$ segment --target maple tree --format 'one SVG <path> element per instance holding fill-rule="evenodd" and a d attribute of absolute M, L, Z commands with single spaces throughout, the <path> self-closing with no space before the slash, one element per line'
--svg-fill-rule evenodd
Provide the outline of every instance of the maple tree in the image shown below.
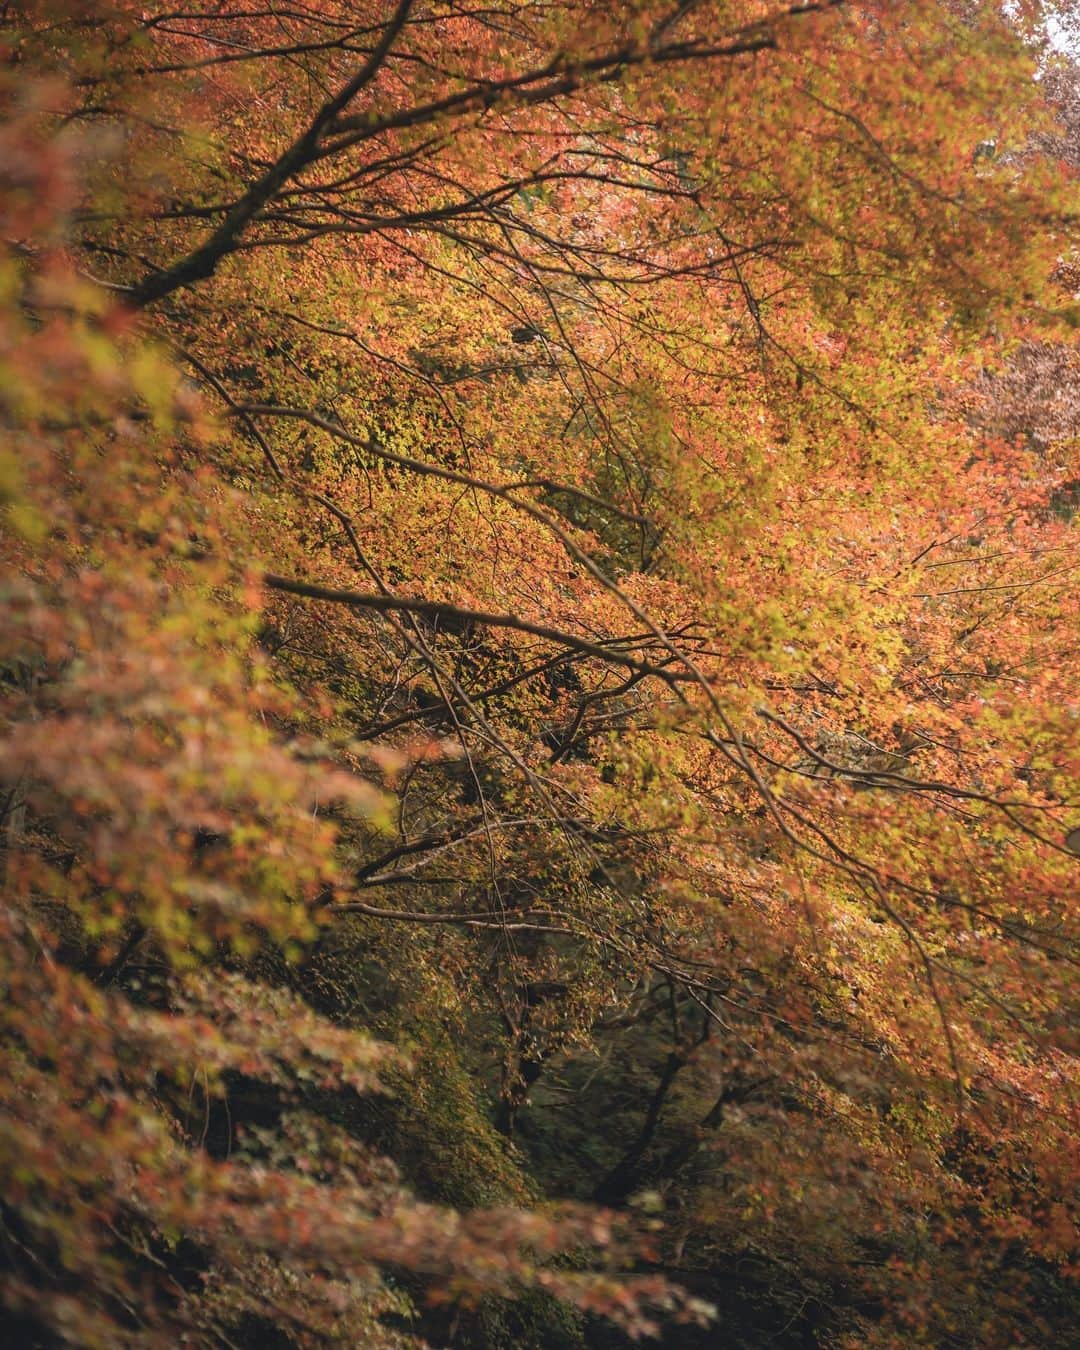
<path fill-rule="evenodd" d="M 89 1 L 8 7 L 0 101 L 4 566 L 2 1299 L 26 1344 L 616 1345 L 659 1330 L 668 1344 L 1014 1345 L 1056 1343 L 1075 1316 L 1075 884 L 1080 711 L 1075 694 L 1076 68 L 1039 37 L 1067 31 L 1068 7 L 911 0 L 588 5 L 345 0 L 176 7 Z"/>

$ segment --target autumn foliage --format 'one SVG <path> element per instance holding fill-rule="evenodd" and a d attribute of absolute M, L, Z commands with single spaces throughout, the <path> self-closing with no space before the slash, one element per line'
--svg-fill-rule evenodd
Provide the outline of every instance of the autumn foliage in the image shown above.
<path fill-rule="evenodd" d="M 11 1345 L 615 1347 L 648 1335 L 670 1346 L 1036 1346 L 1065 1344 L 1076 1319 L 1076 900 L 1080 847 L 1077 552 L 1078 90 L 1069 5 L 875 0 L 570 3 L 335 0 L 180 7 L 89 0 L 6 6 L 0 36 L 0 595 L 0 866 L 0 1300 Z"/>

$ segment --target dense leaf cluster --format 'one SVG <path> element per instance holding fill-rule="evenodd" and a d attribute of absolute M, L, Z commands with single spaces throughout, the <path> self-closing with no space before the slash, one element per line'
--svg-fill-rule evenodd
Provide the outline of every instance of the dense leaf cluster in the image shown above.
<path fill-rule="evenodd" d="M 12 1344 L 616 1348 L 647 1334 L 667 1345 L 1010 1346 L 1062 1344 L 1075 1320 L 1075 911 L 1080 713 L 1076 692 L 1076 71 L 1040 34 L 1070 32 L 1060 6 L 876 0 L 548 3 L 337 0 L 191 6 L 60 0 L 9 8 L 0 38 L 0 596 L 0 866 L 0 1304 Z"/>

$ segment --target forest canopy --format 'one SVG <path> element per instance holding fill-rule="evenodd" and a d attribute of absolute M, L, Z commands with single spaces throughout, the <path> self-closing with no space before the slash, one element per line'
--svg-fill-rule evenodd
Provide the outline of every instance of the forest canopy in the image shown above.
<path fill-rule="evenodd" d="M 1080 867 L 1078 625 L 1080 23 L 1073 4 L 952 0 L 210 0 L 177 7 L 117 0 L 39 0 L 0 8 L 0 870 L 0 1315 L 9 1345 L 615 1350 L 646 1337 L 670 1347 L 1065 1345 L 1076 1322 L 1077 881 Z"/>

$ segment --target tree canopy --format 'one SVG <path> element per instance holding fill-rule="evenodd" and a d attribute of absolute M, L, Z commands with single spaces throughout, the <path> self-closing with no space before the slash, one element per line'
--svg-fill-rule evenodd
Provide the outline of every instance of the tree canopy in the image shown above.
<path fill-rule="evenodd" d="M 118 0 L 8 4 L 0 37 L 0 546 L 2 553 L 0 1296 L 14 1344 L 615 1348 L 649 1335 L 671 1346 L 1034 1346 L 1064 1343 L 1076 1319 L 1076 896 L 1080 848 L 1077 553 L 1080 89 L 1071 5 L 950 0 L 574 0 L 219 0 L 178 8 Z"/>

